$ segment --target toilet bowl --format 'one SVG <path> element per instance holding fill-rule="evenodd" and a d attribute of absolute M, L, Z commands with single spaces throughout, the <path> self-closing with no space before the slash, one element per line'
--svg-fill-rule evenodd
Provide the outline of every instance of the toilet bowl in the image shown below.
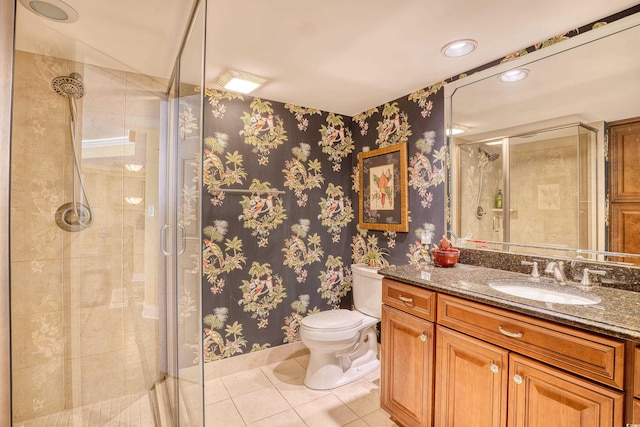
<path fill-rule="evenodd" d="M 376 270 L 356 264 L 352 266 L 353 294 L 355 310 L 342 309 L 319 312 L 306 317 L 302 320 L 300 331 L 301 340 L 310 351 L 310 357 L 304 382 L 307 387 L 321 390 L 334 388 L 359 379 L 377 369 L 379 365 L 376 326 L 381 316 L 381 308 L 382 276 L 377 274 Z"/>

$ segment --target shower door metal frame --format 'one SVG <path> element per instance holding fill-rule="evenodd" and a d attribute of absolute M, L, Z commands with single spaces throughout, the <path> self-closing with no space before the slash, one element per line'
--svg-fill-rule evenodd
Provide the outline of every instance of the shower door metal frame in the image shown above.
<path fill-rule="evenodd" d="M 165 148 L 165 158 L 161 158 L 161 163 L 166 163 L 165 176 L 165 187 L 166 205 L 163 210 L 165 216 L 164 225 L 160 231 L 163 251 L 166 265 L 166 305 L 167 311 L 165 336 L 166 340 L 166 369 L 169 380 L 167 385 L 173 414 L 173 422 L 176 426 L 204 424 L 204 376 L 202 352 L 202 339 L 199 340 L 199 363 L 195 365 L 199 370 L 199 378 L 195 386 L 201 387 L 197 402 L 184 402 L 181 389 L 185 383 L 193 386 L 193 382 L 181 377 L 182 329 L 179 324 L 179 315 L 178 302 L 181 288 L 184 284 L 180 268 L 180 259 L 184 256 L 187 239 L 185 227 L 180 224 L 179 208 L 182 185 L 184 160 L 181 156 L 179 132 L 179 117 L 180 101 L 184 96 L 181 92 L 181 70 L 185 47 L 191 37 L 202 37 L 201 72 L 199 87 L 204 87 L 204 66 L 205 62 L 204 49 L 206 37 L 206 0 L 194 0 L 188 24 L 169 84 L 167 95 L 168 101 L 168 135 Z M 197 298 L 197 311 L 194 316 L 200 332 L 202 319 L 201 308 L 201 274 L 197 274 L 197 287 L 199 291 Z M 197 138 L 201 153 L 203 137 L 202 125 L 203 121 L 203 108 L 201 108 L 198 124 Z M 196 244 L 200 248 L 202 226 L 199 221 L 201 209 L 201 205 L 198 201 L 196 208 L 198 219 L 197 229 L 198 237 Z M 205 19 L 202 34 L 194 34 L 199 16 Z M 201 107 L 204 103 L 204 89 L 199 94 Z M 201 181 L 201 168 L 197 168 L 200 174 Z"/>
<path fill-rule="evenodd" d="M 11 119 L 14 51 L 15 1 L 1 1 L 0 7 L 0 75 L 4 76 L 0 80 L 0 168 L 3 172 L 0 178 L 0 200 L 3 207 L 0 211 L 0 235 L 5 236 L 0 244 L 0 425 L 11 425 L 12 417 L 11 392 L 11 379 L 10 304 L 9 246 L 10 230 L 9 226 L 10 176 Z"/>

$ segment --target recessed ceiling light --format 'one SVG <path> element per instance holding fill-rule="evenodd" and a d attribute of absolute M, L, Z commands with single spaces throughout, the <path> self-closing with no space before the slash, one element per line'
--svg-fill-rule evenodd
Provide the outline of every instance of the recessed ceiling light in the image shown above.
<path fill-rule="evenodd" d="M 41 17 L 60 23 L 69 23 L 77 21 L 79 17 L 78 13 L 69 5 L 60 0 L 19 0 L 22 5 L 30 11 Z"/>
<path fill-rule="evenodd" d="M 529 70 L 522 68 L 517 68 L 501 73 L 499 76 L 499 80 L 505 83 L 509 83 L 516 82 L 522 80 L 528 76 Z"/>
<path fill-rule="evenodd" d="M 466 55 L 471 53 L 478 45 L 476 41 L 469 39 L 463 39 L 451 42 L 444 46 L 441 50 L 442 54 L 447 57 L 458 57 Z"/>
<path fill-rule="evenodd" d="M 227 90 L 247 94 L 251 92 L 265 83 L 267 79 L 255 75 L 244 72 L 233 70 L 227 70 L 215 81 L 221 86 Z"/>

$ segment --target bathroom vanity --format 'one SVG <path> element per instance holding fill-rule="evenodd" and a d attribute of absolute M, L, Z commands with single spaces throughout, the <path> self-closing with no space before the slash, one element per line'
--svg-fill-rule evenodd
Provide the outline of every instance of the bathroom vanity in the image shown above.
<path fill-rule="evenodd" d="M 509 295 L 489 285 L 497 281 L 527 283 L 528 275 L 458 263 L 454 268 L 436 268 L 426 273 L 409 266 L 391 267 L 379 271 L 383 275 L 381 361 L 381 405 L 398 424 L 405 426 L 604 426 L 623 426 L 627 423 L 640 423 L 640 293 L 596 286 L 587 292 L 594 302 L 584 305 L 541 301 Z M 567 294 L 586 292 L 569 287 Z"/>

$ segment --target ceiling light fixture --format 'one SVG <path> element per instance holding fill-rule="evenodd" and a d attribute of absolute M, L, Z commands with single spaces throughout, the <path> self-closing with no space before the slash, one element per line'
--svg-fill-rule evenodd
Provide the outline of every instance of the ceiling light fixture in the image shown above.
<path fill-rule="evenodd" d="M 19 0 L 22 5 L 30 11 L 41 17 L 60 23 L 69 23 L 77 21 L 80 18 L 78 14 L 72 7 L 60 0 L 48 0 L 44 1 L 40 0 Z"/>
<path fill-rule="evenodd" d="M 454 125 L 452 126 L 447 128 L 446 131 L 446 136 L 456 135 L 464 133 L 469 128 L 464 126 L 458 125 Z"/>
<path fill-rule="evenodd" d="M 128 171 L 135 172 L 142 170 L 143 166 L 142 164 L 125 164 L 124 166 Z"/>
<path fill-rule="evenodd" d="M 134 206 L 140 204 L 144 199 L 141 197 L 130 196 L 124 198 L 127 203 Z"/>
<path fill-rule="evenodd" d="M 506 83 L 511 83 L 520 81 L 527 77 L 529 73 L 529 70 L 522 68 L 517 68 L 502 73 L 498 76 L 500 81 Z"/>
<path fill-rule="evenodd" d="M 266 82 L 265 78 L 244 72 L 229 69 L 222 74 L 216 81 L 218 84 L 227 90 L 247 94 L 258 88 Z"/>
<path fill-rule="evenodd" d="M 475 50 L 478 44 L 475 40 L 467 39 L 462 39 L 451 42 L 446 45 L 441 49 L 441 53 L 446 57 L 460 57 L 469 54 Z"/>

